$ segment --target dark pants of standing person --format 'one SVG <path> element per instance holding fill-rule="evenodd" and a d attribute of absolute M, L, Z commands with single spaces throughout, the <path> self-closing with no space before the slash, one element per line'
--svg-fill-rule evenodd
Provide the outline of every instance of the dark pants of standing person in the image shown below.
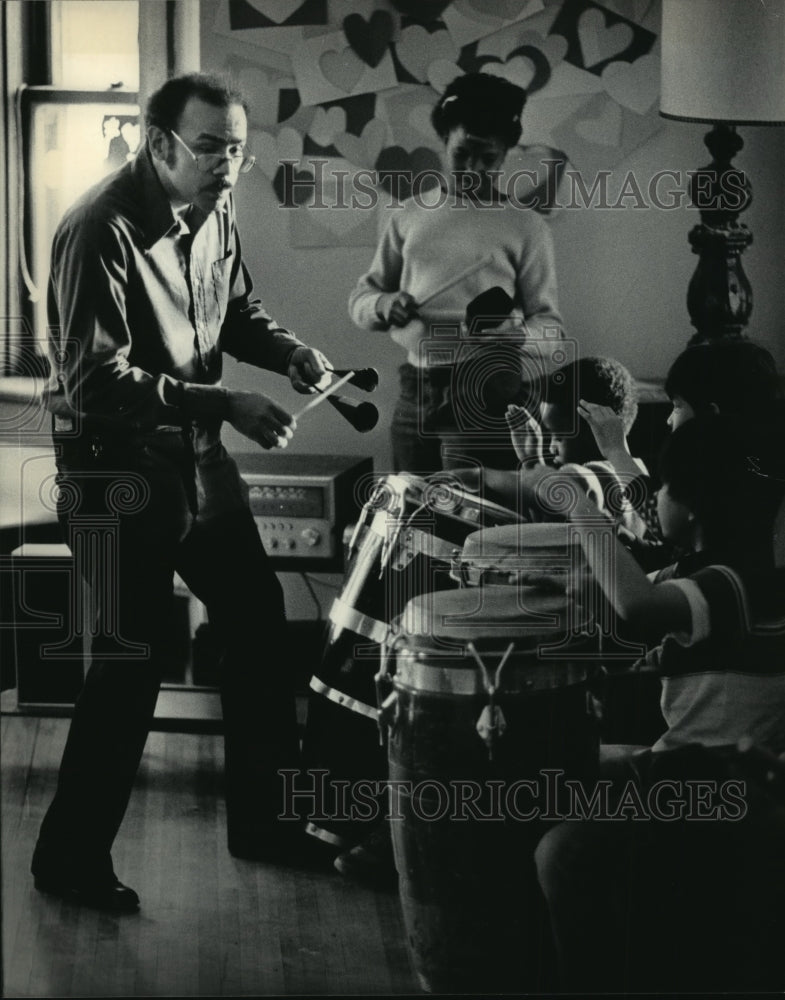
<path fill-rule="evenodd" d="M 270 566 L 249 509 L 241 508 L 202 523 L 194 520 L 196 500 L 193 453 L 188 435 L 174 431 L 126 439 L 104 436 L 59 443 L 59 514 L 76 562 L 95 595 L 98 617 L 90 667 L 76 704 L 61 764 L 56 795 L 42 823 L 32 871 L 37 875 L 54 871 L 80 879 L 102 879 L 112 874 L 111 848 L 125 812 L 152 719 L 163 671 L 162 643 L 169 628 L 175 570 L 205 605 L 221 645 L 220 690 L 224 724 L 226 808 L 230 849 L 282 836 L 274 817 L 283 810 L 278 768 L 298 766 L 299 756 L 292 676 L 279 656 L 285 642 L 285 615 L 281 587 Z"/>
<path fill-rule="evenodd" d="M 520 465 L 508 430 L 500 413 L 489 413 L 479 407 L 478 402 L 468 390 L 462 394 L 461 376 L 451 367 L 424 369 L 407 363 L 400 366 L 400 395 L 395 408 L 391 425 L 394 471 L 426 476 L 443 470 L 462 469 L 473 466 L 515 470 Z"/>

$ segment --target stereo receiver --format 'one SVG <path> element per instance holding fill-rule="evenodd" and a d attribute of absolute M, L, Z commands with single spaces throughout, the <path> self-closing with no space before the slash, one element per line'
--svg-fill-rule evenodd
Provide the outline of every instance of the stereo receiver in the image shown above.
<path fill-rule="evenodd" d="M 265 548 L 275 567 L 299 570 L 341 571 L 343 567 L 343 531 L 347 525 L 356 521 L 362 506 L 362 491 L 357 485 L 363 480 L 367 483 L 373 472 L 373 459 L 345 455 L 273 454 L 248 453 L 234 456 L 242 476 L 249 488 L 249 503 Z"/>

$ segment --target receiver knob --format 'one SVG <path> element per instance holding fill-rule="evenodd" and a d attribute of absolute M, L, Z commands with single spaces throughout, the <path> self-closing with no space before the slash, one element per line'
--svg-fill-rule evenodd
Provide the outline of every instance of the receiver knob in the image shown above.
<path fill-rule="evenodd" d="M 301 536 L 307 546 L 312 547 L 318 544 L 321 539 L 320 533 L 317 529 L 310 527 L 312 528 L 306 528 L 301 532 Z"/>

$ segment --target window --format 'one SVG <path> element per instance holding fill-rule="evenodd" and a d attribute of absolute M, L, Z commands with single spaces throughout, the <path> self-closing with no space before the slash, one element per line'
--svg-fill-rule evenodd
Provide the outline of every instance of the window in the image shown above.
<path fill-rule="evenodd" d="M 51 83 L 57 87 L 78 90 L 120 88 L 136 92 L 139 86 L 139 54 L 138 47 L 139 7 L 138 0 L 101 0 L 100 4 L 92 0 L 53 0 L 51 7 L 50 47 Z"/>
<path fill-rule="evenodd" d="M 23 272 L 28 292 L 27 318 L 32 329 L 36 352 L 44 355 L 47 334 L 46 297 L 50 248 L 55 229 L 66 209 L 93 184 L 132 157 L 141 143 L 137 89 L 139 85 L 138 0 L 52 0 L 49 6 L 48 34 L 49 38 L 48 81 L 21 88 L 19 107 L 23 139 L 23 184 L 26 220 L 23 235 Z"/>

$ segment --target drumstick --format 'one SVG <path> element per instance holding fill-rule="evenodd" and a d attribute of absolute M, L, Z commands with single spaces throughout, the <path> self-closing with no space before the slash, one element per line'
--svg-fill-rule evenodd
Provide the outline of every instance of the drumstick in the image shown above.
<path fill-rule="evenodd" d="M 348 381 L 354 375 L 354 371 L 349 371 L 342 377 L 323 390 L 313 398 L 297 413 L 293 415 L 293 419 L 297 420 L 310 410 L 325 400 L 335 391 Z"/>
<path fill-rule="evenodd" d="M 489 253 L 484 256 L 443 284 L 438 287 L 422 300 L 417 303 L 419 309 L 427 305 L 434 299 L 460 282 L 465 278 L 484 267 L 491 261 L 492 255 Z"/>

